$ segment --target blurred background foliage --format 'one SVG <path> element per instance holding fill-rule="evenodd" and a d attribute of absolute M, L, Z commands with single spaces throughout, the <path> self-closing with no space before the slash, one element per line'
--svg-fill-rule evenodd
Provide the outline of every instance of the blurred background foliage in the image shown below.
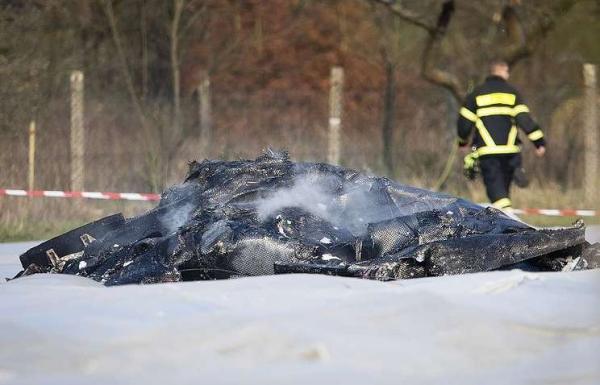
<path fill-rule="evenodd" d="M 515 63 L 511 81 L 522 91 L 533 113 L 548 135 L 548 157 L 542 161 L 533 158 L 526 143 L 526 162 L 535 186 L 516 197 L 517 204 L 576 204 L 580 196 L 583 140 L 581 126 L 582 63 L 600 63 L 600 0 L 518 0 L 453 1 L 454 13 L 439 32 L 426 29 L 439 27 L 445 2 L 440 0 L 168 0 L 0 0 L 0 187 L 27 188 L 27 127 L 30 120 L 38 122 L 38 137 L 36 189 L 69 189 L 69 72 L 79 69 L 85 73 L 86 189 L 94 191 L 161 191 L 167 185 L 182 180 L 188 160 L 207 158 L 253 158 L 264 148 L 286 149 L 295 160 L 325 161 L 327 145 L 329 74 L 332 65 L 345 68 L 342 164 L 427 188 L 436 187 L 454 143 L 456 114 L 461 99 L 446 85 L 423 72 L 424 61 L 430 59 L 443 74 L 450 74 L 465 93 L 486 76 L 486 64 L 510 38 L 511 24 L 505 9 L 510 8 L 527 43 L 533 44 Z M 213 128 L 210 137 L 200 136 L 197 88 L 205 75 L 210 77 Z M 460 173 L 461 159 L 453 159 L 451 173 L 440 189 L 472 199 L 485 199 L 480 186 L 467 183 Z M 556 202 L 555 189 L 567 193 L 566 201 Z M 430 42 L 435 49 L 426 60 L 425 53 Z"/>

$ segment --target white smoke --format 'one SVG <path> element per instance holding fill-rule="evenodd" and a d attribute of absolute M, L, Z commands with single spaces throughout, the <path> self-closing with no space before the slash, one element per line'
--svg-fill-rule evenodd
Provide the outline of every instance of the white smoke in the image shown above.
<path fill-rule="evenodd" d="M 167 229 L 168 233 L 172 233 L 178 230 L 178 228 L 184 225 L 190 218 L 196 205 L 188 203 L 182 206 L 172 208 L 162 215 L 160 219 L 162 226 Z"/>
<path fill-rule="evenodd" d="M 332 191 L 327 191 L 327 178 L 320 177 L 312 175 L 305 175 L 295 179 L 294 184 L 288 188 L 280 188 L 267 197 L 258 201 L 256 207 L 259 219 L 264 220 L 280 210 L 287 207 L 296 207 L 301 208 L 317 216 L 327 219 L 328 215 L 327 212 L 335 197 Z"/>
<path fill-rule="evenodd" d="M 371 182 L 364 180 L 359 183 L 348 182 L 340 186 L 337 178 L 318 175 L 307 174 L 297 177 L 291 187 L 278 189 L 256 203 L 256 207 L 259 219 L 264 220 L 275 215 L 283 208 L 294 207 L 300 208 L 331 223 L 333 226 L 346 228 L 356 235 L 360 235 L 365 232 L 368 224 L 390 219 L 398 215 L 397 210 L 390 210 L 390 205 L 382 205 L 377 202 L 377 193 L 371 192 Z"/>

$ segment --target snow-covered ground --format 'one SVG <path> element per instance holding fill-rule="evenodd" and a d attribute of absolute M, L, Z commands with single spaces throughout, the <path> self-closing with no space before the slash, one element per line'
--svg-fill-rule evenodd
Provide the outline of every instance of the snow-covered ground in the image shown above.
<path fill-rule="evenodd" d="M 223 281 L 195 282 L 106 288 L 90 280 L 72 276 L 38 275 L 0 284 L 0 384 L 309 384 L 370 384 L 374 383 L 465 384 L 600 384 L 600 270 L 580 272 L 535 274 L 511 271 L 389 282 L 311 275 L 272 276 Z M 0 276 L 13 276 L 19 269 L 16 255 L 8 256 L 0 246 Z"/>

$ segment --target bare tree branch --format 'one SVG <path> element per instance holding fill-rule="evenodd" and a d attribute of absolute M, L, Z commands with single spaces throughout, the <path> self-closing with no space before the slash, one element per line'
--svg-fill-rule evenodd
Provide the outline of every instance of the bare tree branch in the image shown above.
<path fill-rule="evenodd" d="M 517 8 L 511 4 L 505 6 L 502 13 L 502 22 L 505 28 L 508 42 L 500 51 L 500 56 L 512 65 L 533 53 L 547 34 L 555 25 L 557 18 L 572 8 L 579 0 L 562 0 L 553 2 L 546 12 L 541 14 L 529 29 L 527 34 L 525 28 L 517 13 Z"/>
<path fill-rule="evenodd" d="M 181 37 L 185 37 L 189 31 L 196 23 L 199 18 L 205 16 L 208 6 L 207 2 L 202 2 L 199 9 L 193 11 L 185 24 L 181 29 Z M 192 4 L 189 4 L 188 7 L 192 7 Z"/>
<path fill-rule="evenodd" d="M 405 7 L 400 0 L 372 0 L 383 5 L 400 18 L 426 31 L 428 35 L 422 54 L 421 67 L 422 76 L 430 82 L 449 90 L 456 99 L 460 101 L 464 96 L 464 88 L 459 78 L 454 74 L 436 67 L 436 55 L 440 50 L 440 46 L 454 11 L 454 0 L 449 0 L 444 2 L 436 24 L 432 25 L 426 21 L 424 17 L 418 15 L 413 11 Z M 558 17 L 573 7 L 579 0 L 560 0 L 551 3 L 534 21 L 530 23 L 531 27 L 526 29 L 517 12 L 520 2 L 512 1 L 503 8 L 501 20 L 506 32 L 506 42 L 497 49 L 498 55 L 512 65 L 533 53 L 549 31 L 553 28 Z"/>
<path fill-rule="evenodd" d="M 102 7 L 107 17 L 112 35 L 113 41 L 116 47 L 121 71 L 125 80 L 126 86 L 137 115 L 144 129 L 147 129 L 147 124 L 145 115 L 134 85 L 133 80 L 125 54 L 119 31 L 117 27 L 114 11 L 111 0 L 101 0 Z"/>
<path fill-rule="evenodd" d="M 401 1 L 391 0 L 373 0 L 376 2 L 385 5 L 390 11 L 403 20 L 409 23 L 424 29 L 430 33 L 435 32 L 436 26 L 429 23 L 423 17 L 418 15 L 410 10 L 404 7 Z"/>
<path fill-rule="evenodd" d="M 378 3 L 385 5 L 390 11 L 401 19 L 410 23 L 426 31 L 428 35 L 422 54 L 421 61 L 421 73 L 424 79 L 436 85 L 440 86 L 449 90 L 456 99 L 460 101 L 464 96 L 464 90 L 461 82 L 457 76 L 447 71 L 436 68 L 435 57 L 446 31 L 454 12 L 454 0 L 449 0 L 444 2 L 435 25 L 428 23 L 425 19 L 414 12 L 404 7 L 401 1 L 391 0 L 372 0 Z"/>
<path fill-rule="evenodd" d="M 429 33 L 422 55 L 421 68 L 422 75 L 425 79 L 434 84 L 442 87 L 450 91 L 457 101 L 462 101 L 465 91 L 459 78 L 454 74 L 436 67 L 435 57 L 436 53 L 440 51 L 440 45 L 452 17 L 454 10 L 454 0 L 445 1 L 442 6 L 435 29 Z"/>
<path fill-rule="evenodd" d="M 119 64 L 126 86 L 128 92 L 136 114 L 141 124 L 142 132 L 141 138 L 147 150 L 145 160 L 145 164 L 147 168 L 148 179 L 153 190 L 162 189 L 164 182 L 164 175 L 161 171 L 162 155 L 162 142 L 160 139 L 160 133 L 156 124 L 150 124 L 141 101 L 135 89 L 132 75 L 128 64 L 117 23 L 112 3 L 112 0 L 100 0 L 100 3 L 107 17 L 109 24 L 113 41 L 116 47 Z"/>

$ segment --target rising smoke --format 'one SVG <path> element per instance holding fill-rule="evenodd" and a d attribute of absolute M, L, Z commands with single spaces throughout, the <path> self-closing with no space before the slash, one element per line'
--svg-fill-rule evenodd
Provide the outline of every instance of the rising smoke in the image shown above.
<path fill-rule="evenodd" d="M 327 217 L 329 208 L 332 206 L 336 196 L 331 191 L 327 191 L 326 187 L 330 183 L 325 183 L 325 178 L 309 175 L 306 175 L 296 178 L 292 186 L 288 188 L 280 188 L 267 197 L 260 200 L 256 203 L 256 208 L 259 219 L 264 220 L 286 207 L 296 207 L 301 208 L 315 215 L 322 217 Z"/>
<path fill-rule="evenodd" d="M 281 188 L 256 202 L 256 208 L 260 220 L 264 220 L 275 215 L 284 208 L 300 208 L 331 223 L 335 226 L 347 228 L 356 235 L 360 235 L 365 232 L 369 223 L 375 223 L 395 217 L 399 214 L 397 210 L 392 210 L 387 206 L 377 204 L 379 196 L 377 191 L 373 191 L 371 183 L 358 183 L 346 182 L 340 184 L 339 179 L 329 176 L 307 174 L 296 177 L 292 186 L 287 188 Z"/>
<path fill-rule="evenodd" d="M 191 217 L 196 206 L 191 203 L 186 203 L 184 206 L 174 207 L 162 215 L 160 219 L 162 227 L 166 229 L 169 234 L 176 231 L 188 221 Z"/>

